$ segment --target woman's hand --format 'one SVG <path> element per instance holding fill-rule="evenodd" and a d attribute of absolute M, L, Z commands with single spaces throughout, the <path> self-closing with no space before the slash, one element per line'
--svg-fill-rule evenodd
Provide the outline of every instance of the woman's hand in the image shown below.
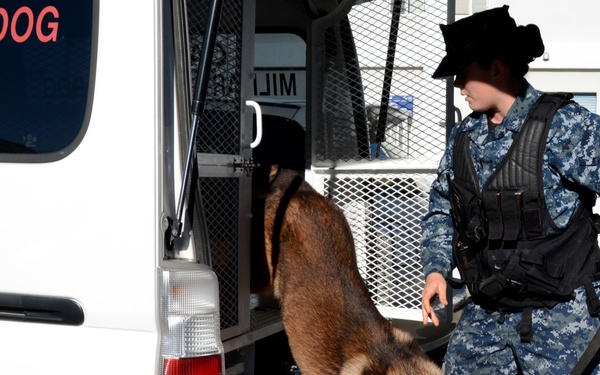
<path fill-rule="evenodd" d="M 430 318 L 435 326 L 439 326 L 439 320 L 436 315 L 433 308 L 432 303 L 436 296 L 439 296 L 440 302 L 447 307 L 448 304 L 446 292 L 447 288 L 447 284 L 445 279 L 442 274 L 433 272 L 427 276 L 424 288 L 422 294 L 422 308 L 423 324 L 427 325 Z"/>

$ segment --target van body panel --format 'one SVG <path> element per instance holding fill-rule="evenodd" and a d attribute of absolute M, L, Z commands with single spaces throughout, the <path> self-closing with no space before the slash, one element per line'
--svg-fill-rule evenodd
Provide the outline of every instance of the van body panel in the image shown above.
<path fill-rule="evenodd" d="M 55 355 L 83 351 L 82 342 L 93 343 L 97 340 L 83 339 L 91 332 L 98 332 L 97 343 L 86 348 L 94 356 L 91 347 L 115 354 L 114 345 L 98 345 L 110 336 L 91 327 L 145 332 L 143 340 L 135 333 L 123 333 L 118 345 L 130 348 L 135 341 L 146 341 L 149 332 L 156 337 L 156 244 L 157 216 L 155 202 L 156 183 L 155 164 L 155 77 L 155 5 L 151 2 L 108 2 L 100 2 L 100 17 L 93 108 L 86 136 L 73 153 L 59 161 L 47 163 L 0 163 L 0 172 L 4 182 L 0 196 L 3 262 L 3 270 L 0 274 L 0 289 L 4 292 L 27 295 L 55 296 L 75 299 L 83 306 L 85 317 L 83 326 L 54 336 L 73 336 L 60 345 L 44 345 L 44 350 Z M 4 333 L 13 330 L 40 332 L 46 330 L 62 332 L 60 328 L 28 324 L 2 323 Z M 157 338 L 151 340 L 149 356 L 155 357 Z M 133 16 L 136 20 L 135 25 L 130 24 Z M 2 341 L 2 345 L 13 345 Z"/>
<path fill-rule="evenodd" d="M 42 324 L 13 324 L 0 321 L 0 329 L 5 337 L 10 337 L 10 340 L 0 340 L 0 351 L 2 355 L 2 373 L 18 375 L 45 374 L 122 374 L 156 374 L 156 348 L 155 335 L 150 332 L 79 327 L 65 327 Z"/>

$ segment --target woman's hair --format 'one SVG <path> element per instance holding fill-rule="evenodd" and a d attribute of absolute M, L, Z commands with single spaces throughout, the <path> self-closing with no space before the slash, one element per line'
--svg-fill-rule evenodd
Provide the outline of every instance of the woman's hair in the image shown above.
<path fill-rule="evenodd" d="M 529 64 L 536 58 L 542 56 L 545 47 L 542 40 L 539 28 L 536 25 L 530 24 L 525 26 L 518 26 L 506 35 L 505 42 L 486 56 L 480 58 L 478 62 L 484 66 L 490 66 L 494 60 L 499 60 L 505 63 L 509 68 L 514 76 L 521 79 L 529 70 Z"/>

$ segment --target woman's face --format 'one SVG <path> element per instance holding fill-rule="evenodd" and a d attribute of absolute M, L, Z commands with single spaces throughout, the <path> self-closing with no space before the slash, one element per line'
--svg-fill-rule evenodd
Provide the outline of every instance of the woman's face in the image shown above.
<path fill-rule="evenodd" d="M 484 68 L 476 62 L 473 62 L 456 75 L 454 83 L 454 87 L 459 88 L 461 96 L 464 96 L 470 107 L 473 111 L 480 112 L 485 112 L 495 107 L 495 101 L 497 90 L 493 84 L 492 76 L 492 67 L 488 68 Z"/>

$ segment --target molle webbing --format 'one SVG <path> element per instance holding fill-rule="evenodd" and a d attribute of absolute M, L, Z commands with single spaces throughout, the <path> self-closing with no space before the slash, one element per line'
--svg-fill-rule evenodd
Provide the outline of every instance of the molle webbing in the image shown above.
<path fill-rule="evenodd" d="M 545 208 L 542 167 L 547 136 L 556 111 L 572 98 L 571 94 L 563 93 L 543 94 L 533 106 L 527 117 L 521 130 L 517 135 L 504 160 L 500 163 L 483 188 L 483 199 L 486 209 L 489 227 L 488 239 L 513 241 L 518 239 L 520 234 L 525 238 L 536 238 L 543 235 L 542 229 L 548 223 L 543 223 L 541 210 Z"/>

